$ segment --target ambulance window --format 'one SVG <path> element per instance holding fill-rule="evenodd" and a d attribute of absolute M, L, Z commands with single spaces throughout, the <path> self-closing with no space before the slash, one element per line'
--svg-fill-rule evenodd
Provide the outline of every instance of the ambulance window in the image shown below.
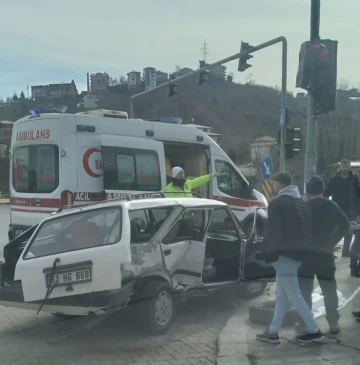
<path fill-rule="evenodd" d="M 28 193 L 49 193 L 55 190 L 59 184 L 59 158 L 58 147 L 54 145 L 33 145 L 14 148 L 12 159 L 13 183 L 14 191 Z"/>
<path fill-rule="evenodd" d="M 126 189 L 133 189 L 135 184 L 135 160 L 133 155 L 128 155 L 118 154 L 116 155 L 117 177 L 117 181 L 120 186 L 121 184 L 121 188 Z"/>
<path fill-rule="evenodd" d="M 159 161 L 157 153 L 153 151 L 113 147 L 102 147 L 104 166 L 104 188 L 110 190 L 122 190 L 145 191 L 161 191 L 161 182 Z"/>
<path fill-rule="evenodd" d="M 248 187 L 245 181 L 241 177 L 239 173 L 228 163 L 224 161 L 215 161 L 215 168 L 217 172 L 220 172 L 224 174 L 218 177 L 217 178 L 217 184 L 219 191 L 230 196 L 240 198 L 249 198 L 249 194 Z"/>

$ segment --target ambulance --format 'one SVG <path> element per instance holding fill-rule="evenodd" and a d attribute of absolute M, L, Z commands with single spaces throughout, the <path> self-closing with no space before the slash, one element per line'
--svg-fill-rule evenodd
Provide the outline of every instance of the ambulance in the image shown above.
<path fill-rule="evenodd" d="M 206 133 L 194 127 L 181 124 L 181 118 L 161 118 L 157 120 L 128 119 L 124 112 L 101 110 L 77 114 L 44 112 L 38 109 L 30 115 L 14 122 L 10 153 L 11 167 L 10 172 L 11 212 L 9 235 L 10 240 L 41 221 L 45 217 L 65 206 L 81 205 L 104 200 L 159 197 L 170 180 L 172 166 L 182 166 L 188 176 L 195 177 L 219 171 L 225 173 L 201 187 L 199 192 L 202 197 L 226 202 L 241 222 L 251 225 L 257 208 L 267 208 L 267 201 L 264 195 L 254 189 L 241 172 L 215 141 Z"/>

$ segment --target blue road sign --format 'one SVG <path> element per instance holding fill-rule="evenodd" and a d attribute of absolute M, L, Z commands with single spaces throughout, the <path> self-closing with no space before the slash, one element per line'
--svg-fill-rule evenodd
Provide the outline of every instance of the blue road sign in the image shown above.
<path fill-rule="evenodd" d="M 281 109 L 280 118 L 280 127 L 285 126 L 286 122 L 286 109 Z"/>
<path fill-rule="evenodd" d="M 272 160 L 270 156 L 266 156 L 263 161 L 261 170 L 262 172 L 262 176 L 265 181 L 267 181 L 271 179 L 273 172 L 273 164 Z"/>

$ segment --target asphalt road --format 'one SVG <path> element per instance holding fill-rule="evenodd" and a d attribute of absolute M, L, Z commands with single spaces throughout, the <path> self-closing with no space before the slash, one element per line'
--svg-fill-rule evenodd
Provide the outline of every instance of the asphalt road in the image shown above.
<path fill-rule="evenodd" d="M 41 313 L 36 317 L 35 312 L 8 308 L 0 307 L 0 364 L 44 364 L 48 365 L 59 364 L 100 364 L 104 365 L 117 364 L 125 365 L 130 364 L 186 365 L 191 364 L 215 364 L 216 343 L 219 332 L 233 312 L 246 304 L 247 300 L 237 297 L 234 293 L 220 293 L 206 297 L 193 298 L 187 303 L 179 306 L 177 316 L 170 331 L 165 335 L 155 337 L 145 334 L 137 321 L 131 308 L 126 309 L 105 319 L 99 324 L 89 330 L 81 329 L 83 319 L 60 319 L 50 315 Z M 9 220 L 9 206 L 0 206 L 0 247 L 7 243 L 7 232 Z"/>

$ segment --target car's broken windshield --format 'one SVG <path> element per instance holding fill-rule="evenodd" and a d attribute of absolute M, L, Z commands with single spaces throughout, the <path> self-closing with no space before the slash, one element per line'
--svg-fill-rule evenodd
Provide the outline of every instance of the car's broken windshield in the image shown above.
<path fill-rule="evenodd" d="M 95 210 L 68 215 L 47 221 L 40 227 L 36 235 L 33 239 L 24 256 L 27 259 L 72 251 L 113 244 L 119 241 L 121 236 L 121 209 L 117 207 L 115 208 L 108 208 Z"/>

